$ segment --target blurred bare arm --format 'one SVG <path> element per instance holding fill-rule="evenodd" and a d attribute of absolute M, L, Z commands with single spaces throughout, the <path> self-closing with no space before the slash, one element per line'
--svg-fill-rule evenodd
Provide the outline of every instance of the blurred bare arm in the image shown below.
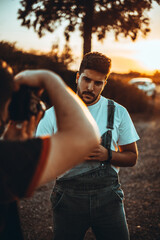
<path fill-rule="evenodd" d="M 58 131 L 55 135 L 52 135 L 51 140 L 51 145 L 48 158 L 46 167 L 42 175 L 39 185 L 41 185 L 55 178 L 70 168 L 83 161 L 85 156 L 89 154 L 93 149 L 99 145 L 100 141 L 100 137 L 97 125 L 86 107 L 75 93 L 72 92 L 64 83 L 60 77 L 56 74 L 50 71 L 44 70 L 33 70 L 29 71 L 25 71 L 19 74 L 15 78 L 15 82 L 17 88 L 22 84 L 46 89 L 49 95 L 52 104 L 54 105 L 57 119 Z"/>

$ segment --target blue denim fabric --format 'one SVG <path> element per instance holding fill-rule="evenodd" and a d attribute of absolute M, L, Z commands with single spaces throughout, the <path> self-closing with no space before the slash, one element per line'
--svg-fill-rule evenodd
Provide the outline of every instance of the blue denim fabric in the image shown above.
<path fill-rule="evenodd" d="M 89 227 L 91 227 L 93 232 L 95 235 L 97 240 L 129 240 L 129 236 L 126 221 L 123 203 L 123 199 L 124 195 L 119 183 L 117 173 L 110 166 L 110 164 L 103 164 L 98 169 L 91 172 L 79 175 L 71 179 L 63 181 L 58 180 L 52 192 L 51 199 L 53 210 L 54 240 L 81 240 L 84 238 L 85 234 Z"/>

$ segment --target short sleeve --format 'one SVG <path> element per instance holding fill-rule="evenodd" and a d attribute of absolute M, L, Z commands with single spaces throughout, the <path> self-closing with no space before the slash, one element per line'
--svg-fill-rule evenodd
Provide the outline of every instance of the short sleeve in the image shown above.
<path fill-rule="evenodd" d="M 138 139 L 139 141 L 139 137 L 132 121 L 130 116 L 128 112 L 124 107 L 123 109 L 123 113 L 119 128 L 119 132 L 118 145 L 126 145 L 137 141 Z"/>
<path fill-rule="evenodd" d="M 44 136 L 51 135 L 57 131 L 57 127 L 56 120 L 55 112 L 53 107 L 49 108 L 45 113 L 44 116 L 39 123 L 36 131 L 36 136 Z"/>
<path fill-rule="evenodd" d="M 8 202 L 21 198 L 28 196 L 32 194 L 39 181 L 47 160 L 47 156 L 49 151 L 49 147 L 50 137 L 43 138 L 45 139 L 37 138 L 32 139 L 25 141 L 0 141 L 0 193 L 1 191 L 0 200 L 1 203 Z"/>

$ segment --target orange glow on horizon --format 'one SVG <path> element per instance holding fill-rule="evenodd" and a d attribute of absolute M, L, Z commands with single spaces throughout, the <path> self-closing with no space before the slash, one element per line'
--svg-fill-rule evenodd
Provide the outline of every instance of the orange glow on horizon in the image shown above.
<path fill-rule="evenodd" d="M 104 53 L 112 59 L 112 67 L 110 71 L 120 73 L 128 73 L 132 71 L 149 74 L 153 74 L 157 71 L 160 71 L 160 33 L 159 29 L 160 15 L 160 5 L 153 3 L 153 9 L 149 12 L 149 16 L 151 20 L 151 24 L 150 25 L 151 31 L 145 39 L 140 37 L 134 43 L 130 39 L 124 38 L 119 38 L 118 42 L 115 41 L 112 32 L 108 32 L 106 38 L 102 43 L 98 41 L 96 36 L 92 36 L 92 51 L 98 51 Z M 17 18 L 17 11 L 20 5 L 19 1 L 7 1 L 3 0 L 1 4 L 0 15 L 2 22 L 0 30 L 0 41 L 16 42 L 16 47 L 35 54 L 48 53 L 51 49 L 53 43 L 58 42 L 60 46 L 60 53 L 63 48 L 65 42 L 63 36 L 63 26 L 60 26 L 57 30 L 55 35 L 48 33 L 42 38 L 40 39 L 34 31 L 33 29 L 28 29 L 20 26 L 20 22 Z M 73 70 L 77 71 L 79 67 L 82 57 L 82 53 L 83 39 L 80 37 L 79 32 L 74 32 L 70 40 L 73 55 L 75 62 L 69 67 Z"/>
<path fill-rule="evenodd" d="M 141 63 L 142 67 L 148 71 L 152 72 L 159 69 L 160 71 L 160 42 L 159 40 L 156 40 L 152 41 L 148 41 L 144 42 L 138 46 L 140 49 L 138 56 L 137 56 L 139 60 Z"/>

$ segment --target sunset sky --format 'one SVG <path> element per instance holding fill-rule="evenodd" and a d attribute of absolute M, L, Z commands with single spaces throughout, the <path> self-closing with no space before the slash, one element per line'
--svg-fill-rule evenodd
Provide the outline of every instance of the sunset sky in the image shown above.
<path fill-rule="evenodd" d="M 125 73 L 131 71 L 136 71 L 150 73 L 154 73 L 156 69 L 160 71 L 160 6 L 155 3 L 153 8 L 148 14 L 151 19 L 150 24 L 151 31 L 145 39 L 140 37 L 138 39 L 136 42 L 132 42 L 130 39 L 120 38 L 118 42 L 115 41 L 112 33 L 108 33 L 106 38 L 102 43 L 97 41 L 96 37 L 93 37 L 92 44 L 92 51 L 97 51 L 102 52 L 108 56 L 112 59 L 112 71 L 121 73 Z M 58 29 L 55 35 L 48 33 L 40 39 L 36 33 L 31 29 L 28 30 L 27 28 L 21 26 L 21 21 L 17 19 L 17 11 L 20 5 L 18 0 L 0 0 L 0 41 L 17 42 L 16 46 L 25 50 L 37 50 L 41 51 L 46 52 L 50 51 L 52 44 L 57 41 L 59 42 L 61 47 L 63 46 L 64 42 L 63 37 L 62 26 Z M 71 39 L 71 45 L 76 61 L 72 68 L 72 69 L 77 70 L 81 60 L 82 46 L 82 40 L 78 33 L 74 33 Z"/>

